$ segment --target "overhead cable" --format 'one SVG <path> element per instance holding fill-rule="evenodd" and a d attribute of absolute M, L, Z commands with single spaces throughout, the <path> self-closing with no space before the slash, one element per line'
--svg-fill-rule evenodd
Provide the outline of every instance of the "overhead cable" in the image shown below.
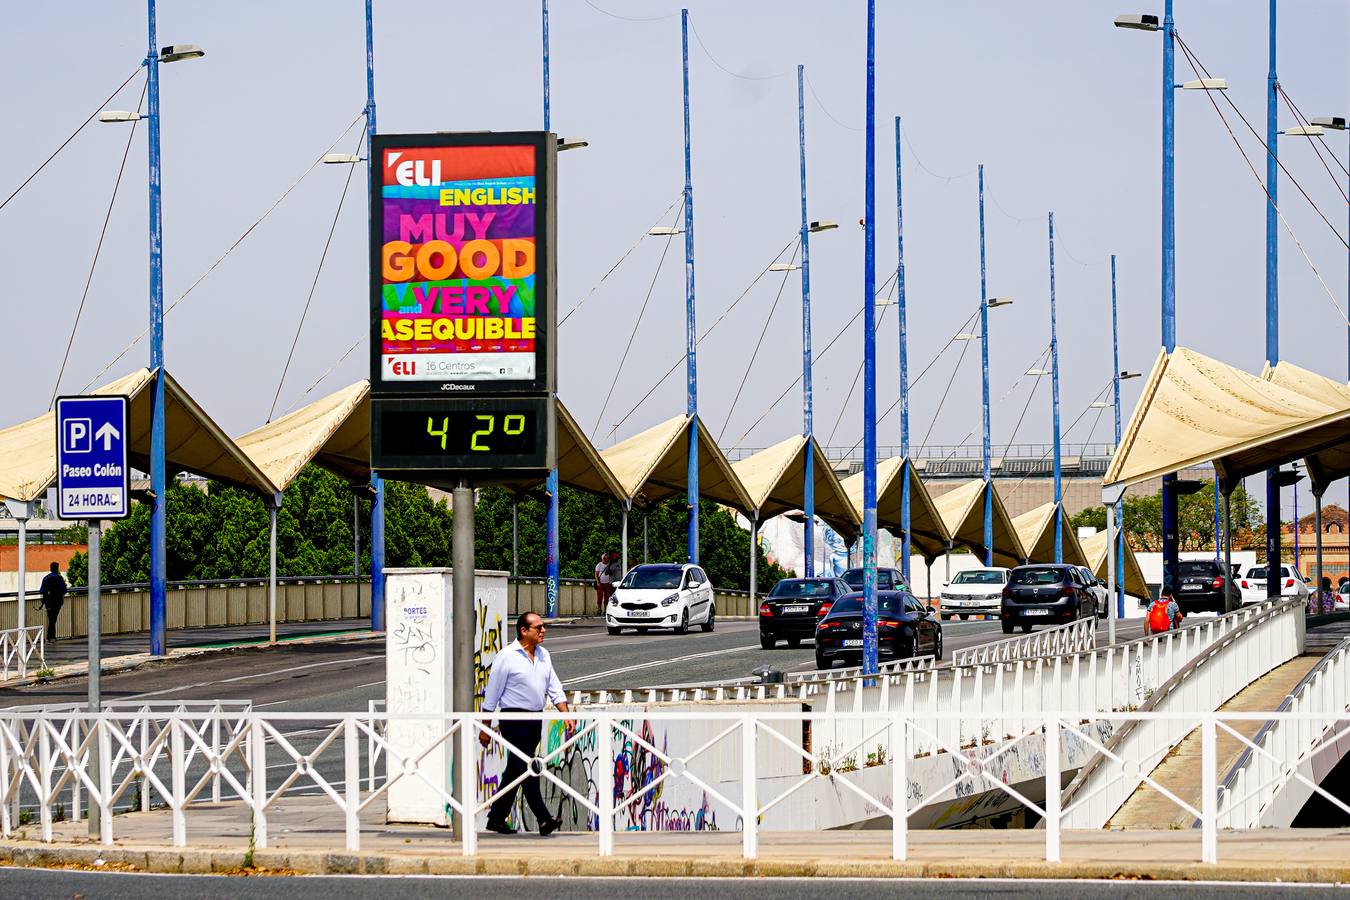
<path fill-rule="evenodd" d="M 677 204 L 682 206 L 683 192 L 682 192 L 635 243 L 630 246 L 590 290 L 586 295 L 581 298 L 563 317 L 558 323 L 559 328 L 569 320 L 619 267 L 643 242 L 649 234 L 651 229 L 659 225 Z"/>

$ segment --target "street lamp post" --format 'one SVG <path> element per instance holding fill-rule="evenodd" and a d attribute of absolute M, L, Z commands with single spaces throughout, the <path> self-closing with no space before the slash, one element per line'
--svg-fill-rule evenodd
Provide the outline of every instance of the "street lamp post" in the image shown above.
<path fill-rule="evenodd" d="M 877 486 L 875 304 L 875 0 L 868 0 L 866 31 L 866 89 L 864 208 L 864 327 L 863 434 L 864 440 L 862 534 L 864 580 L 862 670 L 866 676 L 878 671 L 876 566 Z"/>
<path fill-rule="evenodd" d="M 378 632 L 385 631 L 385 582 L 384 571 L 385 549 L 385 481 L 373 468 L 370 477 L 370 485 L 373 493 L 371 512 L 371 631 Z M 365 0 L 366 78 L 367 96 L 366 100 L 367 162 L 368 185 L 373 186 L 376 182 L 376 162 L 371 148 L 376 131 L 376 106 L 374 86 L 373 25 L 373 0 Z M 371 222 L 368 227 L 373 231 L 375 223 Z"/>
<path fill-rule="evenodd" d="M 984 190 L 984 166 L 980 163 L 978 171 L 980 269 L 981 304 L 980 309 L 982 390 L 982 472 L 984 483 L 984 523 L 983 542 L 986 566 L 993 566 L 993 538 L 991 464 L 989 364 L 988 335 L 988 309 L 986 269 Z"/>
<path fill-rule="evenodd" d="M 560 490 L 557 466 L 550 470 L 546 480 L 546 581 L 545 614 L 547 618 L 557 618 L 560 587 L 559 533 Z M 542 85 L 543 95 L 543 128 L 546 133 L 551 129 L 549 33 L 548 0 L 541 0 Z"/>
<path fill-rule="evenodd" d="M 684 148 L 684 220 L 685 242 L 687 410 L 690 420 L 687 460 L 687 503 L 688 507 L 687 554 L 689 562 L 697 564 L 699 560 L 699 427 L 697 403 L 697 361 L 696 356 L 694 226 L 694 199 L 692 183 L 688 30 L 688 9 L 681 9 Z"/>
<path fill-rule="evenodd" d="M 1055 514 L 1054 558 L 1056 563 L 1063 563 L 1062 473 L 1060 417 L 1059 368 L 1057 337 L 1053 211 L 1048 217 L 1051 345 L 1053 449 L 1053 467 Z"/>
<path fill-rule="evenodd" d="M 801 268 L 803 373 L 803 432 L 806 442 L 803 482 L 803 511 L 805 519 L 803 526 L 804 577 L 814 577 L 814 477 L 812 355 L 812 328 L 810 298 L 809 241 L 810 227 L 808 215 L 804 103 L 804 65 L 797 66 L 800 191 L 800 238 L 802 259 Z"/>
<path fill-rule="evenodd" d="M 1266 191 L 1268 198 L 1265 205 L 1266 221 L 1266 360 L 1273 368 L 1279 360 L 1278 303 L 1278 219 L 1277 200 L 1278 192 L 1277 97 L 1279 88 L 1276 68 L 1277 0 L 1269 0 L 1268 54 L 1269 58 L 1267 93 L 1266 162 Z M 1278 598 L 1281 588 L 1279 572 L 1281 552 L 1280 488 L 1276 478 L 1276 469 L 1267 469 L 1266 491 L 1267 598 Z"/>
<path fill-rule="evenodd" d="M 907 361 L 907 303 L 904 258 L 902 167 L 902 125 L 900 116 L 895 117 L 897 222 L 897 294 L 899 354 L 900 440 L 900 453 L 904 469 L 901 496 L 901 568 L 906 587 L 912 590 L 911 571 L 911 496 L 908 469 L 910 448 L 909 443 L 909 391 Z"/>

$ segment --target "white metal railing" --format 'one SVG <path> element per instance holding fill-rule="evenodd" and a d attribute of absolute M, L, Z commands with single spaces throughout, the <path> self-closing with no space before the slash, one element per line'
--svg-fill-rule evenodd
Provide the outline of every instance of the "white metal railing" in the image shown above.
<path fill-rule="evenodd" d="M 1350 750 L 1350 734 L 1339 728 L 1350 705 L 1350 638 L 1345 639 L 1322 659 L 1282 701 L 1277 711 L 1311 714 L 1312 720 L 1272 720 L 1263 725 L 1219 783 L 1219 812 L 1221 828 L 1288 827 L 1312 794 L 1312 790 Z"/>
<path fill-rule="evenodd" d="M 911 821 L 922 811 L 983 792 L 1000 793 L 1045 822 L 1045 860 L 1060 861 L 1062 833 L 1081 799 L 1066 803 L 1059 786 L 1066 762 L 1080 745 L 1107 751 L 1100 734 L 1125 725 L 1201 731 L 1203 748 L 1199 777 L 1204 786 L 1198 806 L 1163 792 L 1202 824 L 1202 860 L 1217 863 L 1219 815 L 1215 745 L 1219 728 L 1232 732 L 1243 722 L 1271 720 L 1291 728 L 1323 726 L 1323 713 L 1099 711 L 1089 709 L 1041 711 L 1027 717 L 1021 729 L 963 745 L 945 738 L 960 713 L 807 712 L 788 704 L 772 709 L 663 711 L 583 710 L 569 713 L 455 714 L 440 716 L 383 716 L 384 721 L 420 721 L 432 729 L 419 747 L 383 746 L 390 762 L 388 779 L 373 788 L 359 778 L 365 740 L 383 741 L 362 713 L 168 714 L 147 745 L 140 735 L 143 718 L 121 713 L 54 712 L 31 720 L 28 730 L 16 729 L 16 716 L 0 716 L 0 765 L 4 773 L 3 832 L 10 839 L 16 827 L 7 811 L 20 790 L 36 798 L 41 841 L 55 840 L 54 809 L 67 785 L 78 782 L 100 814 L 100 841 L 109 846 L 118 837 L 117 801 L 140 780 L 164 797 L 166 831 L 174 846 L 188 846 L 190 815 L 216 779 L 229 793 L 202 821 L 236 835 L 246 825 L 255 847 L 267 848 L 271 819 L 305 797 L 304 824 L 318 833 L 341 829 L 346 850 L 359 852 L 364 834 L 385 830 L 379 807 L 392 785 L 407 779 L 472 823 L 503 792 L 516 784 L 481 783 L 479 735 L 520 758 L 584 814 L 580 829 L 597 833 L 596 854 L 613 855 L 615 833 L 640 819 L 662 832 L 690 823 L 698 830 L 740 830 L 743 857 L 757 858 L 760 831 L 815 830 L 833 826 L 816 818 L 813 790 L 855 810 L 857 820 L 891 825 L 893 858 L 906 859 Z M 506 746 L 487 725 L 491 718 L 537 720 L 565 735 L 557 746 L 531 757 Z M 633 815 L 660 793 L 670 797 L 682 791 L 701 797 L 704 811 L 678 823 Z M 469 797 L 455 796 L 444 764 L 422 764 L 441 745 L 454 749 L 454 780 L 479 789 Z M 847 725 L 862 734 L 850 747 L 823 744 L 817 736 Z M 459 852 L 471 857 L 478 851 L 477 827 L 464 828 Z M 579 780 L 558 767 L 573 753 L 588 759 Z M 1116 777 L 1132 780 L 1131 763 L 1107 754 Z M 1314 784 L 1309 788 L 1349 814 L 1347 804 Z M 307 734 L 313 746 L 301 750 L 297 734 Z M 844 762 L 865 752 L 864 764 Z"/>
<path fill-rule="evenodd" d="M 1006 661 L 1041 656 L 1049 656 L 1080 652 L 1092 649 L 1095 645 L 1097 619 L 1092 617 L 1076 620 L 1070 623 L 956 651 L 953 657 L 954 665 L 962 666 Z"/>
<path fill-rule="evenodd" d="M 30 668 L 37 670 L 45 667 L 45 628 L 39 625 L 4 630 L 0 631 L 0 681 L 7 680 L 13 677 L 26 678 Z M 33 666 L 35 657 L 38 664 Z"/>

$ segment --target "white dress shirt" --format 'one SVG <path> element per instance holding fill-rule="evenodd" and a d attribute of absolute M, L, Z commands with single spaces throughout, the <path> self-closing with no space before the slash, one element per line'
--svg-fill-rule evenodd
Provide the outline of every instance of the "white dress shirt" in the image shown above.
<path fill-rule="evenodd" d="M 543 710 L 546 698 L 556 706 L 566 701 L 561 683 L 553 667 L 547 650 L 541 645 L 535 645 L 533 659 L 516 639 L 493 659 L 482 707 L 483 711 L 492 712 L 504 709 Z"/>

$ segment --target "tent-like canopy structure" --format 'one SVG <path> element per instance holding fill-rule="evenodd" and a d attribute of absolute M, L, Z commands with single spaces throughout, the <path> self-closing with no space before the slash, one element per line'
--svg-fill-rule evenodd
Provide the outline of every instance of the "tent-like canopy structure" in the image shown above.
<path fill-rule="evenodd" d="M 1081 540 L 1081 546 L 1087 560 L 1087 564 L 1095 576 L 1105 581 L 1107 577 L 1107 561 L 1108 533 L 1103 530 Z M 1123 585 L 1125 593 L 1138 598 L 1151 599 L 1151 593 L 1133 551 L 1126 545 L 1124 549 L 1124 562 Z M 1116 576 L 1119 584 L 1122 577 L 1121 573 L 1117 571 Z"/>
<path fill-rule="evenodd" d="M 1350 386 L 1302 368 L 1282 360 L 1272 369 L 1268 363 L 1262 379 L 1333 407 L 1350 408 Z M 1350 474 L 1350 436 L 1342 432 L 1343 438 L 1330 443 L 1325 447 L 1305 457 L 1314 494 L 1321 494 L 1330 483 Z M 1329 429 L 1334 437 L 1336 428 Z"/>
<path fill-rule="evenodd" d="M 859 533 L 860 518 L 817 442 L 802 435 L 794 435 L 773 446 L 732 464 L 732 468 L 747 493 L 760 521 L 804 506 L 804 476 L 807 453 L 813 454 L 814 512 L 849 542 Z"/>
<path fill-rule="evenodd" d="M 622 491 L 621 499 L 645 506 L 684 492 L 687 479 L 689 434 L 694 418 L 681 414 L 600 452 L 600 457 L 610 469 Z M 750 515 L 754 510 L 754 505 L 730 464 L 701 422 L 699 426 L 699 495 Z"/>
<path fill-rule="evenodd" d="M 1278 464 L 1327 450 L 1350 437 L 1350 404 L 1335 405 L 1250 374 L 1182 347 L 1170 353 L 1161 352 L 1103 481 L 1107 485 L 1130 485 L 1212 459 L 1222 479 L 1231 485 L 1239 479 Z"/>
<path fill-rule="evenodd" d="M 354 483 L 368 481 L 370 436 L 369 419 L 369 382 L 363 379 L 237 438 L 237 443 L 273 481 L 281 490 L 285 490 L 308 463 L 314 462 Z"/>
<path fill-rule="evenodd" d="M 900 457 L 891 457 L 877 464 L 877 507 L 878 525 L 899 532 L 902 521 L 902 494 L 905 478 L 910 481 L 910 516 L 911 548 L 929 562 L 946 552 L 950 536 L 932 498 L 919 477 L 913 463 Z M 863 495 L 863 472 L 858 472 L 843 480 L 842 485 L 861 519 Z"/>
<path fill-rule="evenodd" d="M 238 486 L 271 498 L 278 487 L 258 465 L 229 438 L 166 371 L 165 384 L 166 455 L 169 471 L 188 471 Z M 0 458 L 5 461 L 0 470 L 0 496 L 19 501 L 35 501 L 56 479 L 56 449 L 54 412 L 49 412 L 0 432 Z M 149 468 L 153 371 L 142 368 L 95 390 L 98 395 L 124 395 L 130 397 L 128 447 L 132 465 L 146 472 Z"/>
<path fill-rule="evenodd" d="M 993 564 L 1010 568 L 1021 564 L 1026 557 L 1016 530 L 997 492 L 982 479 L 975 479 L 933 499 L 933 503 L 953 543 L 967 547 L 977 556 L 983 558 L 984 528 L 984 500 L 986 489 L 992 493 L 993 527 Z"/>
<path fill-rule="evenodd" d="M 1028 561 L 1032 563 L 1054 563 L 1055 516 L 1056 503 L 1050 502 L 1015 517 L 1012 521 Z M 1061 529 L 1061 556 L 1064 564 L 1087 567 L 1088 563 L 1074 529 L 1068 522 L 1066 516 Z"/>

